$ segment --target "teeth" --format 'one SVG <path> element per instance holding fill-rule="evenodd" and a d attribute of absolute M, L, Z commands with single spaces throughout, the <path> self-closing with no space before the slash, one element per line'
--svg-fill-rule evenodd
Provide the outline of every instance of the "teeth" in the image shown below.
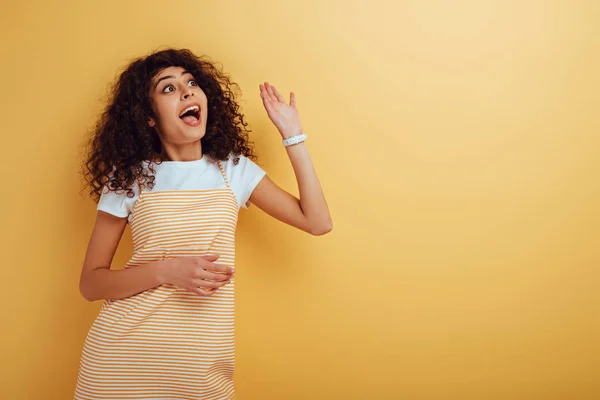
<path fill-rule="evenodd" d="M 195 105 L 187 108 L 182 111 L 179 116 L 181 117 L 182 115 L 191 110 L 199 111 L 199 107 Z"/>

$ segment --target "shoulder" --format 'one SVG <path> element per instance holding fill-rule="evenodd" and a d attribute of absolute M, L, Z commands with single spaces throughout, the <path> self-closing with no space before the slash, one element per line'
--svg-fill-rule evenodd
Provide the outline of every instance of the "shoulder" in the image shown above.
<path fill-rule="evenodd" d="M 140 190 L 137 180 L 134 184 L 129 187 L 130 191 L 126 189 L 110 189 L 107 184 L 104 186 L 97 204 L 97 210 L 101 210 L 122 218 L 129 216 L 135 202 L 139 196 Z"/>
<path fill-rule="evenodd" d="M 233 167 L 237 168 L 242 167 L 250 163 L 258 164 L 250 158 L 242 154 L 235 155 L 234 153 L 230 153 L 227 159 L 221 162 L 224 164 L 230 165 Z"/>
<path fill-rule="evenodd" d="M 224 169 L 232 187 L 238 198 L 240 206 L 246 208 L 248 207 L 248 200 L 252 192 L 258 183 L 267 173 L 259 164 L 248 157 L 244 155 L 236 155 L 230 154 L 228 159 L 223 162 Z"/>
<path fill-rule="evenodd" d="M 248 157 L 242 154 L 236 155 L 231 153 L 226 160 L 222 160 L 221 163 L 227 174 L 232 176 L 245 176 L 259 174 L 265 172 L 261 165 L 260 165 L 258 161 L 255 161 Z"/>
<path fill-rule="evenodd" d="M 221 162 L 226 171 L 227 171 L 237 175 L 254 175 L 258 173 L 266 173 L 257 160 L 255 161 L 248 157 L 242 154 L 236 155 L 230 154 L 227 160 Z"/>

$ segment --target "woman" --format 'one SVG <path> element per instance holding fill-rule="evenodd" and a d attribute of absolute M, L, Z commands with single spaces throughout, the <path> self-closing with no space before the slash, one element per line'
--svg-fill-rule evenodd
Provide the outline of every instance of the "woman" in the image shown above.
<path fill-rule="evenodd" d="M 275 87 L 266 83 L 259 85 L 260 95 L 268 115 L 281 135 L 297 178 L 300 199 L 278 187 L 256 163 L 244 120 L 231 88 L 238 86 L 205 57 L 198 57 L 186 49 L 167 49 L 133 61 L 120 76 L 114 87 L 111 100 L 95 128 L 84 167 L 84 173 L 98 202 L 98 212 L 81 273 L 80 292 L 89 301 L 104 299 L 100 313 L 90 328 L 83 347 L 75 394 L 75 399 L 234 399 L 234 239 L 239 209 L 252 203 L 276 219 L 314 235 L 322 235 L 332 230 L 332 222 L 324 196 L 306 148 L 293 91 L 288 105 Z M 133 254 L 123 270 L 110 270 L 110 264 L 127 223 L 132 227 Z"/>

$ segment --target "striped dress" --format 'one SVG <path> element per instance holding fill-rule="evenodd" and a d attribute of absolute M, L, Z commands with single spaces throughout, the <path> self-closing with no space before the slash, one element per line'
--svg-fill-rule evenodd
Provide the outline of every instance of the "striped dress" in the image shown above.
<path fill-rule="evenodd" d="M 106 299 L 84 342 L 75 391 L 74 399 L 234 399 L 234 279 L 230 283 L 220 287 L 210 296 L 205 297 L 171 284 L 164 284 L 124 299 Z M 221 254 L 216 263 L 234 266 L 235 256 L 235 234 L 238 215 L 238 205 L 222 165 L 217 161 L 225 182 L 225 188 L 184 190 L 141 191 L 133 209 L 130 224 L 133 241 L 133 253 L 125 268 L 142 268 L 149 262 L 177 257 Z"/>

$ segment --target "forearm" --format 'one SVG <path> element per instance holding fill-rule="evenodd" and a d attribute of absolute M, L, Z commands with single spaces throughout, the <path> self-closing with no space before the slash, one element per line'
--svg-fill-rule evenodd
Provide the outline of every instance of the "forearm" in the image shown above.
<path fill-rule="evenodd" d="M 80 291 L 84 297 L 89 301 L 93 301 L 103 299 L 120 299 L 128 297 L 165 283 L 162 272 L 166 262 L 162 260 L 134 267 L 127 268 L 120 270 L 112 270 L 109 268 L 98 268 L 87 272 L 87 275 L 83 276 L 80 283 Z"/>
<path fill-rule="evenodd" d="M 310 225 L 316 233 L 324 233 L 329 232 L 332 228 L 332 221 L 326 200 L 317 176 L 305 142 L 286 147 L 287 152 L 293 167 L 297 181 L 300 197 L 300 203 L 303 213 Z"/>

